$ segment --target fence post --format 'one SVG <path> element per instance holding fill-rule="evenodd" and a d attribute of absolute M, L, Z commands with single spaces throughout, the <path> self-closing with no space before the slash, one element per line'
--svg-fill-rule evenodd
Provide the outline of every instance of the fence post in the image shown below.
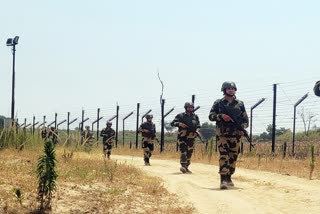
<path fill-rule="evenodd" d="M 99 139 L 99 121 L 104 118 L 99 116 L 100 114 L 100 108 L 98 108 L 97 111 L 97 119 L 96 120 L 92 122 L 92 127 L 91 130 L 93 135 L 94 128 L 94 124 L 97 123 L 97 142 Z"/>
<path fill-rule="evenodd" d="M 309 93 L 305 94 L 302 98 L 301 97 L 299 101 L 294 104 L 294 115 L 293 119 L 294 117 L 293 122 L 293 133 L 292 148 L 292 155 L 294 155 L 295 145 L 294 146 L 295 142 L 295 132 L 296 116 L 296 108 L 303 100 L 307 98 L 308 94 Z"/>
<path fill-rule="evenodd" d="M 75 120 L 70 121 L 70 112 L 68 112 L 68 116 L 67 120 L 68 118 L 67 124 L 67 128 L 68 142 L 69 144 L 69 135 L 70 133 L 69 134 L 70 130 L 69 128 L 70 124 L 71 124 L 77 120 L 77 118 L 73 119 Z"/>
<path fill-rule="evenodd" d="M 81 119 L 82 117 L 81 121 L 80 132 L 82 133 L 83 132 L 84 120 L 84 110 L 82 110 L 82 115 Z"/>
<path fill-rule="evenodd" d="M 118 126 L 119 112 L 119 107 L 117 104 L 116 111 L 116 131 L 115 136 L 116 134 L 115 138 L 116 146 L 117 149 L 118 141 Z"/>
<path fill-rule="evenodd" d="M 273 95 L 273 115 L 272 132 L 272 154 L 274 154 L 275 150 L 275 140 L 276 124 L 276 105 L 277 89 L 277 84 L 274 84 L 273 87 L 274 94 Z"/>
<path fill-rule="evenodd" d="M 164 111 L 165 99 L 162 99 L 161 102 L 161 134 L 160 149 L 160 154 L 163 150 L 164 144 Z"/>
<path fill-rule="evenodd" d="M 124 146 L 125 132 L 125 120 L 133 114 L 133 110 L 132 112 L 128 114 L 128 115 L 123 118 L 123 148 Z"/>
<path fill-rule="evenodd" d="M 55 124 L 54 122 L 55 126 L 55 129 L 57 129 L 57 113 L 55 113 Z"/>
<path fill-rule="evenodd" d="M 70 112 L 67 113 L 67 135 L 69 139 Z M 68 139 L 68 140 L 70 140 Z"/>
<path fill-rule="evenodd" d="M 252 127 L 253 123 L 252 125 L 253 117 L 253 110 L 264 101 L 265 101 L 265 98 L 260 99 L 256 104 L 255 104 L 251 107 L 250 112 L 250 124 L 249 122 L 250 126 L 250 139 L 252 142 Z M 249 150 L 251 153 L 251 147 L 250 145 Z M 243 148 L 242 151 L 243 153 Z"/>
<path fill-rule="evenodd" d="M 139 122 L 139 115 L 140 103 L 137 103 L 137 112 L 136 127 L 136 149 L 138 149 L 138 136 Z"/>
<path fill-rule="evenodd" d="M 35 127 L 35 116 L 33 116 L 32 130 L 32 134 L 34 137 Z"/>
<path fill-rule="evenodd" d="M 283 158 L 287 157 L 286 156 L 287 144 L 287 143 L 288 142 L 284 142 L 283 147 Z"/>
<path fill-rule="evenodd" d="M 98 142 L 99 139 L 99 128 L 100 114 L 100 108 L 98 108 L 97 111 L 97 135 L 96 136 Z M 102 120 L 102 117 L 101 118 Z"/>

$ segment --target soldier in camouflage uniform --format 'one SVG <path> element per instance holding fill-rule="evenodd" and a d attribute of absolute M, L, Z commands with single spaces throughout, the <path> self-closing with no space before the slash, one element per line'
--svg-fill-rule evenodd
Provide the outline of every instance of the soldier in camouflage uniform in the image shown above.
<path fill-rule="evenodd" d="M 90 130 L 90 126 L 85 126 L 85 130 L 81 133 L 82 139 L 82 143 L 83 143 L 85 147 L 85 151 L 89 152 L 91 149 L 93 142 L 92 142 L 94 138 L 93 134 Z"/>
<path fill-rule="evenodd" d="M 217 140 L 219 151 L 220 156 L 219 161 L 219 165 L 220 182 L 220 188 L 223 189 L 234 186 L 231 177 L 235 171 L 237 158 L 240 145 L 240 139 L 244 134 L 243 132 L 238 130 L 232 118 L 236 119 L 239 124 L 244 128 L 248 128 L 248 117 L 245 108 L 244 103 L 236 98 L 235 95 L 237 88 L 234 82 L 223 82 L 221 90 L 224 95 L 224 97 L 215 101 L 211 109 L 209 116 L 209 121 L 216 121 L 216 128 Z"/>
<path fill-rule="evenodd" d="M 314 93 L 316 96 L 320 96 L 320 81 L 317 81 L 315 85 L 313 91 L 314 89 Z"/>
<path fill-rule="evenodd" d="M 185 112 L 178 114 L 171 123 L 171 127 L 172 126 L 178 127 L 178 139 L 179 149 L 181 153 L 180 160 L 181 167 L 180 170 L 183 173 L 192 173 L 188 168 L 191 162 L 191 158 L 193 153 L 195 139 L 198 135 L 200 127 L 200 123 L 199 118 L 194 112 L 194 107 L 193 103 L 187 102 L 184 104 Z"/>
<path fill-rule="evenodd" d="M 143 137 L 142 142 L 143 142 L 142 147 L 144 151 L 144 161 L 146 166 L 150 166 L 150 159 L 152 155 L 152 153 L 154 149 L 154 141 L 156 138 L 156 127 L 154 123 L 152 122 L 153 116 L 154 115 L 149 114 L 145 116 L 147 121 L 141 124 L 139 128 L 139 132 L 141 133 Z"/>
<path fill-rule="evenodd" d="M 48 136 L 48 132 L 46 127 L 44 126 L 41 131 L 41 137 L 42 139 L 46 139 Z"/>
<path fill-rule="evenodd" d="M 110 158 L 113 142 L 113 140 L 115 136 L 115 130 L 111 128 L 112 124 L 109 120 L 106 124 L 107 127 L 102 130 L 100 134 L 101 137 L 103 137 L 103 153 L 106 158 L 106 155 L 109 160 Z"/>
<path fill-rule="evenodd" d="M 49 131 L 47 135 L 48 138 L 52 140 L 53 144 L 57 144 L 58 142 L 58 133 L 56 129 L 54 128 L 56 127 L 50 127 Z"/>

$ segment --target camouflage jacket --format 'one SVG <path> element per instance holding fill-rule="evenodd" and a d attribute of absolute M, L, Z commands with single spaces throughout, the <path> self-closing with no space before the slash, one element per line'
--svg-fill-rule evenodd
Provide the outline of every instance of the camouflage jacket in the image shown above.
<path fill-rule="evenodd" d="M 89 140 L 93 139 L 94 137 L 92 133 L 90 131 L 84 130 L 81 134 L 81 135 L 84 139 Z"/>
<path fill-rule="evenodd" d="M 201 128 L 199 118 L 195 113 L 188 114 L 185 112 L 182 113 L 178 114 L 171 123 L 171 127 L 172 126 L 178 127 L 178 140 L 185 141 L 188 139 L 193 139 L 197 137 L 197 130 Z M 180 127 L 181 123 L 182 123 L 188 126 L 189 127 L 184 128 Z"/>
<path fill-rule="evenodd" d="M 102 130 L 100 134 L 101 137 L 103 137 L 103 142 L 107 142 L 108 139 L 108 142 L 112 140 L 115 135 L 115 130 L 111 128 L 105 128 L 103 129 Z"/>
<path fill-rule="evenodd" d="M 139 128 L 139 133 L 140 131 L 143 137 L 154 138 L 156 137 L 156 128 L 154 123 L 145 122 L 141 124 Z M 149 131 L 150 132 L 144 132 L 141 130 L 145 129 Z"/>
<path fill-rule="evenodd" d="M 226 122 L 222 120 L 222 114 L 226 114 L 230 116 L 230 115 L 237 120 L 237 121 L 243 128 L 247 128 L 248 126 L 248 117 L 246 112 L 245 107 L 243 102 L 237 99 L 235 99 L 230 103 L 224 98 L 215 101 L 210 111 L 209 116 L 209 120 L 212 121 L 216 121 L 217 131 L 217 135 L 237 135 L 239 131 L 237 129 L 235 123 L 231 122 Z"/>

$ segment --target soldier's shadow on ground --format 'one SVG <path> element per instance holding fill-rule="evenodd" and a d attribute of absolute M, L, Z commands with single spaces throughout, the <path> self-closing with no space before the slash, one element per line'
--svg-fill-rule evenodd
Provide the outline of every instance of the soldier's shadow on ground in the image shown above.
<path fill-rule="evenodd" d="M 176 172 L 171 172 L 173 173 L 168 173 L 168 175 L 181 175 L 188 176 L 192 175 L 192 173 L 188 173 Z"/>
<path fill-rule="evenodd" d="M 208 188 L 210 187 L 202 187 L 202 189 L 210 190 L 217 191 L 228 191 L 237 190 L 241 190 L 244 188 L 235 187 L 231 187 L 227 189 L 222 190 L 222 189 L 219 188 L 221 187 L 211 188 L 213 187 Z"/>

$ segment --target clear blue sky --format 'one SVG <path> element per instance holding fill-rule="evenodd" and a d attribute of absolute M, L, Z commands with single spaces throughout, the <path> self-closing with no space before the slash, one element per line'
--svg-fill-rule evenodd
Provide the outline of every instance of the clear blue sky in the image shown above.
<path fill-rule="evenodd" d="M 214 100 L 221 97 L 220 87 L 223 81 L 230 80 L 235 81 L 238 87 L 238 98 L 244 101 L 249 113 L 251 106 L 264 96 L 268 100 L 254 111 L 254 132 L 258 133 L 265 130 L 266 126 L 272 122 L 272 84 L 279 83 L 277 127 L 292 127 L 293 104 L 306 93 L 311 91 L 315 82 L 320 79 L 320 27 L 320 1 L 271 0 L 265 1 L 225 1 L 207 0 L 191 1 L 183 0 L 167 1 L 135 0 L 99 1 L 31 1 L 2 1 L 0 11 L 0 100 L 0 114 L 10 116 L 12 56 L 9 47 L 5 46 L 6 39 L 19 34 L 20 38 L 16 53 L 16 114 L 20 121 L 26 118 L 30 122 L 34 114 L 39 121 L 46 114 L 49 121 L 54 119 L 54 111 L 59 113 L 59 121 L 64 120 L 68 111 L 75 117 L 80 117 L 82 108 L 86 110 L 86 116 L 94 119 L 97 107 L 101 108 L 102 116 L 107 118 L 115 114 L 116 103 L 120 105 L 120 118 L 136 108 L 136 103 L 141 102 L 141 113 L 152 107 L 156 123 L 160 118 L 159 97 L 162 90 L 157 75 L 158 70 L 165 86 L 164 95 L 167 110 L 175 106 L 175 110 L 166 120 L 172 120 L 174 116 L 182 110 L 184 102 L 190 100 L 192 94 L 196 94 L 196 104 L 202 106 L 198 112 L 201 122 L 206 122 L 209 110 Z M 317 114 L 313 125 L 320 126 L 319 99 L 312 94 L 298 107 Z M 128 119 L 128 128 L 135 129 L 135 115 Z M 297 129 L 302 129 L 301 120 L 298 119 Z"/>

